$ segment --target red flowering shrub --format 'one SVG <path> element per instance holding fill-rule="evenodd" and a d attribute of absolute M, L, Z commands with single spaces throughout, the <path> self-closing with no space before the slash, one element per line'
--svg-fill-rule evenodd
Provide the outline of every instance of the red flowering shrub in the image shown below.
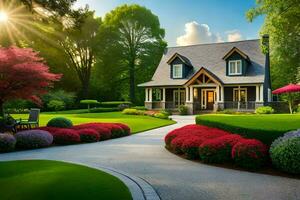
<path fill-rule="evenodd" d="M 102 125 L 102 123 L 87 123 L 78 125 L 72 127 L 72 129 L 78 130 L 83 129 L 92 129 L 97 131 L 100 136 L 100 140 L 106 140 L 111 138 L 111 131 L 107 128 Z"/>
<path fill-rule="evenodd" d="M 125 135 L 124 132 L 124 131 L 120 126 L 113 123 L 102 123 L 101 125 L 106 128 L 108 128 L 111 132 L 111 138 L 116 138 L 121 137 Z"/>
<path fill-rule="evenodd" d="M 181 154 L 183 153 L 182 148 L 182 146 L 186 138 L 187 137 L 177 137 L 171 141 L 170 148 L 173 152 L 177 154 Z"/>
<path fill-rule="evenodd" d="M 100 136 L 98 132 L 94 129 L 90 129 L 86 128 L 87 129 L 83 129 L 77 130 L 77 131 L 80 136 L 81 143 L 82 142 L 96 142 L 100 140 Z"/>
<path fill-rule="evenodd" d="M 60 128 L 50 132 L 53 136 L 55 145 L 56 144 L 70 144 L 79 143 L 80 141 L 80 136 L 76 130 Z"/>
<path fill-rule="evenodd" d="M 120 123 L 114 123 L 119 126 L 123 129 L 123 133 L 126 134 L 123 136 L 127 136 L 131 134 L 131 131 L 130 127 L 124 124 Z"/>
<path fill-rule="evenodd" d="M 239 135 L 233 134 L 230 134 L 212 139 L 207 140 L 202 143 L 199 148 L 199 154 L 200 158 L 203 162 L 210 163 L 223 163 L 231 160 L 231 154 L 232 148 L 236 143 L 242 139 L 244 139 Z"/>
<path fill-rule="evenodd" d="M 254 139 L 242 139 L 233 146 L 232 151 L 232 157 L 236 164 L 239 166 L 249 169 L 257 169 L 261 167 L 266 163 L 268 155 L 268 150 L 266 145 L 259 141 Z"/>
<path fill-rule="evenodd" d="M 195 159 L 199 158 L 199 148 L 200 144 L 206 139 L 196 136 L 192 136 L 185 138 L 181 147 L 182 152 L 186 155 L 188 159 Z"/>

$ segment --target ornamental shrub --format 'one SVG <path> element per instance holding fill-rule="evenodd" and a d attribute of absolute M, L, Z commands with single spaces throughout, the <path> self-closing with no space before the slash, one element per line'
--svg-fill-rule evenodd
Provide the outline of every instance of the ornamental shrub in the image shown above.
<path fill-rule="evenodd" d="M 270 156 L 273 164 L 279 169 L 286 172 L 296 174 L 300 174 L 300 137 L 294 137 L 282 140 L 275 145 L 272 145 L 270 149 Z"/>
<path fill-rule="evenodd" d="M 154 117 L 162 119 L 169 119 L 169 116 L 165 114 L 161 113 L 158 113 L 154 114 Z"/>
<path fill-rule="evenodd" d="M 110 129 L 106 128 L 102 123 L 84 123 L 86 124 L 82 124 L 74 126 L 71 128 L 75 130 L 86 129 L 86 128 L 96 130 L 100 136 L 100 140 L 106 140 L 111 138 L 111 133 Z"/>
<path fill-rule="evenodd" d="M 65 128 L 69 128 L 73 126 L 73 125 L 72 121 L 66 118 L 62 117 L 55 117 L 57 118 L 52 118 L 47 124 L 48 127 L 52 127 Z"/>
<path fill-rule="evenodd" d="M 80 138 L 81 142 L 85 142 L 89 143 L 90 142 L 96 142 L 100 140 L 100 136 L 98 132 L 96 130 L 92 129 L 85 128 L 87 129 L 83 129 L 77 130 L 77 131 L 80 136 Z"/>
<path fill-rule="evenodd" d="M 232 148 L 236 143 L 242 139 L 244 139 L 239 135 L 233 134 L 229 134 L 223 136 L 212 139 L 207 140 L 202 143 L 199 148 L 199 155 L 201 160 L 206 163 L 223 163 L 231 160 L 231 154 Z"/>
<path fill-rule="evenodd" d="M 188 113 L 188 107 L 184 105 L 180 105 L 178 109 L 178 110 L 181 116 L 182 115 L 187 115 Z"/>
<path fill-rule="evenodd" d="M 249 169 L 253 170 L 261 168 L 266 162 L 268 157 L 267 146 L 265 145 L 261 142 L 257 140 L 253 139 L 242 139 L 233 146 L 232 151 L 232 158 L 238 166 Z"/>
<path fill-rule="evenodd" d="M 171 146 L 171 151 L 172 151 L 177 154 L 181 154 L 183 153 L 182 148 L 182 146 L 186 137 L 182 136 L 179 136 L 175 138 L 171 141 L 170 148 Z"/>
<path fill-rule="evenodd" d="M 133 104 L 131 102 L 127 101 L 113 101 L 111 102 L 101 102 L 101 107 L 110 108 L 118 108 L 118 106 L 122 104 L 124 105 L 128 105 L 129 107 Z"/>
<path fill-rule="evenodd" d="M 101 125 L 106 128 L 108 128 L 111 132 L 111 138 L 116 138 L 124 136 L 125 135 L 124 131 L 125 132 L 119 125 L 112 123 L 102 123 Z"/>
<path fill-rule="evenodd" d="M 13 151 L 15 147 L 16 143 L 16 141 L 15 137 L 11 134 L 6 134 L 0 133 L 0 152 L 6 152 Z"/>
<path fill-rule="evenodd" d="M 19 148 L 28 149 L 32 149 L 37 148 L 46 147 L 51 145 L 53 141 L 53 137 L 49 132 L 42 130 L 34 129 L 36 130 L 29 130 L 18 132 L 15 136 L 17 141 L 16 146 Z"/>
<path fill-rule="evenodd" d="M 270 147 L 270 148 L 274 147 L 278 144 L 285 140 L 296 137 L 300 137 L 300 129 L 294 131 L 290 131 L 284 134 L 284 136 L 278 138 L 273 141 Z"/>
<path fill-rule="evenodd" d="M 63 101 L 59 100 L 51 100 L 47 105 L 48 108 L 55 111 L 59 111 L 65 109 L 65 103 Z"/>
<path fill-rule="evenodd" d="M 188 159 L 195 159 L 199 158 L 199 148 L 200 144 L 206 139 L 204 139 L 200 137 L 195 136 L 192 136 L 188 137 L 183 141 L 181 149 L 182 151 Z"/>
<path fill-rule="evenodd" d="M 129 108 L 125 109 L 121 112 L 124 114 L 129 115 L 143 115 L 144 113 L 145 112 L 140 110 Z"/>
<path fill-rule="evenodd" d="M 68 129 L 64 128 L 60 128 L 50 133 L 53 135 L 54 143 L 57 144 L 65 145 L 79 143 L 80 141 L 80 136 L 76 130 Z"/>
<path fill-rule="evenodd" d="M 274 113 L 274 109 L 272 107 L 268 106 L 261 106 L 263 107 L 258 107 L 255 111 L 256 114 L 273 114 Z"/>
<path fill-rule="evenodd" d="M 131 134 L 131 130 L 130 127 L 125 124 L 119 123 L 114 123 L 119 126 L 123 129 L 124 136 L 127 136 Z"/>

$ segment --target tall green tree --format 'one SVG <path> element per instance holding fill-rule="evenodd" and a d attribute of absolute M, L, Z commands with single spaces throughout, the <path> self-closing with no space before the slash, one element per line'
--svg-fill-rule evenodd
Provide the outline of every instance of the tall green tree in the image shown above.
<path fill-rule="evenodd" d="M 61 38 L 59 39 L 59 43 L 66 55 L 69 61 L 68 66 L 76 72 L 79 79 L 81 83 L 82 88 L 81 93 L 81 98 L 87 98 L 88 96 L 92 69 L 96 61 L 96 50 L 98 47 L 98 39 L 97 35 L 99 31 L 101 24 L 101 18 L 95 18 L 93 12 L 87 10 L 83 13 L 84 17 L 84 20 L 80 27 L 74 27 L 66 28 L 63 33 Z"/>
<path fill-rule="evenodd" d="M 297 73 L 300 68 L 300 0 L 257 0 L 256 3 L 257 4 L 255 8 L 251 8 L 246 14 L 247 18 L 250 22 L 256 18 L 256 17 L 261 15 L 265 16 L 265 20 L 260 32 L 262 34 L 270 34 L 270 53 L 271 63 L 272 85 L 275 89 L 289 83 L 293 83 L 297 82 Z"/>
<path fill-rule="evenodd" d="M 139 68 L 143 67 L 142 62 L 145 58 L 153 56 L 155 53 L 151 50 L 158 48 L 165 47 L 166 45 L 163 38 L 164 38 L 165 32 L 160 26 L 158 17 L 153 14 L 150 10 L 144 7 L 137 5 L 126 5 L 126 4 L 116 8 L 106 15 L 103 21 L 104 28 L 111 30 L 113 36 L 115 36 L 114 41 L 118 43 L 120 50 L 122 53 L 123 58 L 122 60 L 126 67 L 128 71 L 129 85 L 129 98 L 132 102 L 136 102 L 136 74 Z"/>

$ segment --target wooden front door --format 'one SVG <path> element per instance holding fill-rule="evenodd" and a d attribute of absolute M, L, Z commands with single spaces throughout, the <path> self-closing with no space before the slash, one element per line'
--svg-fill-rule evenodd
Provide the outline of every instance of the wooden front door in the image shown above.
<path fill-rule="evenodd" d="M 207 91 L 206 94 L 206 109 L 209 110 L 213 110 L 215 99 L 215 92 L 213 91 Z"/>

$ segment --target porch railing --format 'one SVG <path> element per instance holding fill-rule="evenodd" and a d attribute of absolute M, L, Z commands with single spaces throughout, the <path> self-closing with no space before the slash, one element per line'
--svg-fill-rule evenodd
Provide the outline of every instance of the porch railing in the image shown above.
<path fill-rule="evenodd" d="M 255 110 L 255 101 L 240 102 L 232 101 L 225 101 L 224 104 L 224 109 L 229 109 L 246 110 Z"/>

